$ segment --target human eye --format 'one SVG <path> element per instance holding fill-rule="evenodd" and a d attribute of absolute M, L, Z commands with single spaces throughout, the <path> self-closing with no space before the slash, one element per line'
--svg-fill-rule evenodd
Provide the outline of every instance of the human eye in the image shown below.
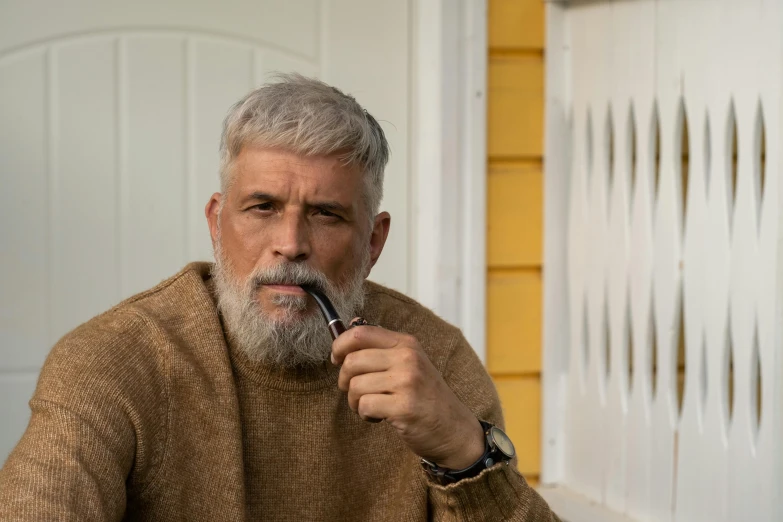
<path fill-rule="evenodd" d="M 325 225 L 336 225 L 342 223 L 346 221 L 344 217 L 340 214 L 333 211 L 327 208 L 321 207 L 315 207 L 312 212 L 313 219 Z"/>
<path fill-rule="evenodd" d="M 274 205 L 270 202 L 264 202 L 252 206 L 250 209 L 253 210 L 264 212 L 268 212 L 274 210 Z"/>
<path fill-rule="evenodd" d="M 335 218 L 340 219 L 340 216 L 328 210 L 321 208 L 315 210 L 317 215 L 329 218 Z"/>

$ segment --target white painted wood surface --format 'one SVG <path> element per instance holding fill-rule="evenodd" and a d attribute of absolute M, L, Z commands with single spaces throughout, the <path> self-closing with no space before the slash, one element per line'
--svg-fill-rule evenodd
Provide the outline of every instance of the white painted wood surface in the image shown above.
<path fill-rule="evenodd" d="M 564 415 L 569 359 L 570 325 L 568 319 L 568 289 L 566 276 L 569 175 L 571 170 L 570 93 L 570 33 L 566 28 L 567 8 L 551 1 L 546 7 L 547 32 L 546 39 L 545 139 L 546 175 L 544 179 L 544 192 L 545 196 L 543 252 L 545 269 L 543 273 L 545 291 L 543 297 L 543 345 L 548 348 L 542 354 L 542 418 L 542 456 L 540 482 L 546 485 L 562 481 L 564 470 Z"/>
<path fill-rule="evenodd" d="M 92 0 L 38 2 L 14 1 L 3 4 L 0 24 L 0 216 L 5 224 L 0 235 L 0 376 L 0 463 L 15 443 L 27 422 L 27 406 L 40 365 L 54 342 L 72 328 L 128 296 L 156 284 L 193 260 L 213 258 L 203 210 L 208 197 L 218 188 L 218 147 L 222 121 L 231 104 L 267 78 L 270 71 L 292 71 L 318 76 L 352 94 L 379 119 L 391 144 L 392 158 L 387 170 L 384 206 L 393 216 L 392 230 L 383 256 L 371 278 L 410 293 L 412 207 L 409 157 L 411 102 L 411 10 L 409 2 L 342 0 L 278 0 L 214 2 L 148 1 L 112 5 Z"/>
<path fill-rule="evenodd" d="M 486 199 L 486 134 L 487 0 L 427 0 L 414 2 L 415 13 L 413 55 L 415 70 L 412 155 L 415 174 L 412 180 L 416 197 L 413 210 L 415 227 L 410 231 L 415 258 L 411 268 L 411 290 L 416 297 L 446 320 L 461 327 L 465 336 L 483 362 L 486 358 Z"/>
<path fill-rule="evenodd" d="M 783 2 L 777 0 L 619 0 L 580 2 L 549 6 L 549 29 L 568 50 L 548 62 L 562 71 L 548 74 L 547 99 L 558 99 L 563 108 L 547 112 L 548 141 L 546 168 L 546 180 L 568 178 L 568 190 L 546 191 L 547 208 L 566 206 L 565 227 L 546 226 L 546 244 L 565 245 L 565 252 L 546 259 L 547 267 L 565 267 L 548 277 L 566 280 L 567 305 L 546 307 L 546 313 L 568 318 L 568 342 L 558 341 L 557 322 L 545 316 L 545 405 L 564 404 L 562 418 L 545 423 L 544 444 L 544 482 L 559 483 L 613 510 L 639 521 L 783 521 L 782 371 L 783 273 L 780 207 L 783 196 L 780 161 L 783 78 L 780 61 Z M 678 342 L 683 315 L 685 379 L 681 410 L 677 386 Z M 688 128 L 688 178 L 682 179 L 682 134 Z M 548 155 L 572 143 L 570 167 Z M 547 283 L 544 299 L 555 304 L 560 289 Z M 731 152 L 735 127 L 737 136 L 736 175 Z M 761 391 L 761 415 L 756 412 L 758 378 Z M 762 135 L 765 139 L 764 182 L 762 188 Z M 566 390 L 560 388 L 558 374 L 567 380 Z M 548 257 L 564 251 L 552 248 Z"/>

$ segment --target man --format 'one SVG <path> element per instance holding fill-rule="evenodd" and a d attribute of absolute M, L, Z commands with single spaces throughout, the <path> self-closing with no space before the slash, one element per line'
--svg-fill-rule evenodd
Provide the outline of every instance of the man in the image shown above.
<path fill-rule="evenodd" d="M 0 473 L 0 519 L 27 520 L 343 520 L 557 520 L 509 461 L 514 452 L 503 437 L 501 407 L 490 379 L 460 332 L 405 296 L 365 280 L 382 251 L 390 228 L 390 214 L 379 211 L 388 145 L 379 124 L 350 97 L 318 81 L 290 74 L 249 94 L 232 108 L 225 122 L 221 147 L 221 193 L 213 194 L 205 209 L 215 253 L 215 264 L 195 263 L 156 287 L 131 298 L 69 333 L 54 347 L 43 368 L 31 405 L 32 417 L 26 432 Z M 344 319 L 360 315 L 366 319 L 332 341 L 316 304 L 298 285 L 313 285 L 328 296 Z"/>

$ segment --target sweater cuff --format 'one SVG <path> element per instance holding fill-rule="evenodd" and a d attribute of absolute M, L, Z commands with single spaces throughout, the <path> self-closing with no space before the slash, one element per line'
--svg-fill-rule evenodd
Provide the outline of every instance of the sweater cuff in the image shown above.
<path fill-rule="evenodd" d="M 437 483 L 427 474 L 431 499 L 437 505 L 446 507 L 450 511 L 459 513 L 458 519 L 467 521 L 526 520 L 527 516 L 534 515 L 530 520 L 537 520 L 534 514 L 549 511 L 545 502 L 527 483 L 522 475 L 512 466 L 503 463 L 499 463 L 482 471 L 478 476 L 464 479 L 452 484 L 444 486 Z"/>

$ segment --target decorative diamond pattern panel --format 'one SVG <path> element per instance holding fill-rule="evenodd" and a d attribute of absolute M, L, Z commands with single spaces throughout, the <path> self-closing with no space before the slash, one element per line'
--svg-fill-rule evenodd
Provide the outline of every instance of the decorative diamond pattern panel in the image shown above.
<path fill-rule="evenodd" d="M 781 520 L 781 397 L 781 312 L 780 205 L 782 192 L 780 154 L 781 97 L 780 26 L 783 2 L 765 0 L 572 2 L 566 10 L 570 51 L 568 82 L 572 120 L 566 247 L 569 337 L 563 469 L 565 485 L 613 509 L 643 521 L 694 521 Z"/>

